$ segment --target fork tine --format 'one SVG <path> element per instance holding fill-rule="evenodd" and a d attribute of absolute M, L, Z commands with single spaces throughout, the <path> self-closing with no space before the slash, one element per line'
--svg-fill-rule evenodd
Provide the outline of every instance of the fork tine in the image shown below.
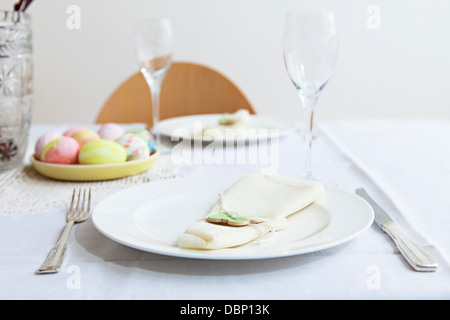
<path fill-rule="evenodd" d="M 72 196 L 72 198 L 69 210 L 67 214 L 67 218 L 69 218 L 73 216 L 73 211 L 75 199 L 76 191 L 76 189 L 74 188 Z"/>
<path fill-rule="evenodd" d="M 71 220 L 76 219 L 79 213 L 80 201 L 81 192 L 82 191 L 78 190 L 78 194 L 76 195 L 76 190 L 74 190 L 74 196 L 76 196 L 76 201 L 76 205 L 74 210 L 71 210 L 70 215 L 68 215 L 68 219 Z"/>
<path fill-rule="evenodd" d="M 89 188 L 88 200 L 87 209 L 86 215 L 88 216 L 90 215 L 91 207 L 91 189 Z"/>
<path fill-rule="evenodd" d="M 83 209 L 81 213 L 80 211 L 80 219 L 84 220 L 88 217 L 90 209 L 90 193 L 87 194 L 87 201 L 85 201 L 86 195 L 86 190 L 84 190 L 83 205 Z"/>
<path fill-rule="evenodd" d="M 76 217 L 77 219 L 81 219 L 83 217 L 84 211 L 85 201 L 86 195 L 86 191 L 84 188 L 83 191 L 80 189 L 80 198 L 81 196 L 81 192 L 83 195 L 80 203 L 80 207 Z"/>
<path fill-rule="evenodd" d="M 83 198 L 79 214 L 78 218 L 82 218 L 84 214 L 85 203 L 86 197 L 86 189 L 84 189 L 83 192 Z"/>
<path fill-rule="evenodd" d="M 78 214 L 79 216 L 80 208 L 80 202 L 81 194 L 81 190 L 79 190 L 77 200 L 76 210 L 75 213 L 74 218 L 77 218 Z"/>

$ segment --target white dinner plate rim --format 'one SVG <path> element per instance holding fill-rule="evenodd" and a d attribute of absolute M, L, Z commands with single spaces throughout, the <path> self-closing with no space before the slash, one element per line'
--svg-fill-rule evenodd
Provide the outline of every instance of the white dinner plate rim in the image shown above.
<path fill-rule="evenodd" d="M 159 183 L 175 183 L 180 179 L 185 179 L 186 182 L 196 181 L 206 176 L 197 176 L 195 177 L 185 177 L 168 180 L 163 180 L 152 182 L 135 187 L 131 187 L 113 194 L 98 203 L 93 210 L 91 218 L 96 229 L 102 234 L 108 238 L 116 242 L 129 247 L 143 251 L 172 257 L 209 260 L 257 260 L 286 257 L 319 251 L 340 245 L 353 239 L 358 236 L 366 230 L 372 225 L 374 217 L 373 210 L 368 203 L 361 198 L 348 192 L 333 186 L 325 185 L 327 192 L 331 190 L 344 193 L 365 208 L 366 212 L 363 212 L 366 216 L 356 232 L 351 233 L 334 241 L 314 242 L 310 245 L 302 246 L 296 249 L 284 251 L 273 250 L 262 254 L 239 254 L 238 250 L 236 254 L 232 254 L 228 251 L 224 254 L 216 253 L 221 251 L 209 250 L 203 250 L 181 249 L 169 244 L 161 246 L 160 244 L 144 243 L 129 237 L 129 235 L 122 236 L 115 230 L 108 230 L 108 226 L 97 217 L 99 205 L 111 198 L 125 194 L 129 192 L 134 192 L 140 188 L 145 189 L 157 188 Z M 225 176 L 217 175 L 213 177 L 208 176 L 208 181 L 215 181 L 211 178 L 218 179 Z M 237 176 L 231 178 L 227 177 L 234 182 Z M 235 250 L 236 249 L 224 249 L 227 250 Z"/>

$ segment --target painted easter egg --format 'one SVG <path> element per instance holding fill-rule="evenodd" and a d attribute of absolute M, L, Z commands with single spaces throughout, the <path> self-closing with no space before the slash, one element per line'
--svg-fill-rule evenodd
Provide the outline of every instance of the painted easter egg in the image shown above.
<path fill-rule="evenodd" d="M 88 128 L 79 126 L 77 127 L 75 127 L 71 128 L 63 133 L 63 136 L 70 137 L 76 132 L 82 130 L 88 130 Z"/>
<path fill-rule="evenodd" d="M 127 133 L 122 136 L 115 141 L 123 147 L 126 153 L 127 157 L 127 161 L 143 159 L 148 158 L 150 154 L 150 150 L 147 143 L 143 139 L 136 135 L 131 133 Z"/>
<path fill-rule="evenodd" d="M 46 145 L 41 154 L 41 160 L 47 163 L 62 164 L 76 164 L 78 159 L 78 153 L 80 149 L 80 146 L 78 142 L 72 138 L 63 136 L 52 141 Z"/>
<path fill-rule="evenodd" d="M 52 141 L 63 136 L 60 133 L 56 132 L 49 132 L 45 134 L 39 137 L 40 138 L 36 141 L 35 148 L 34 157 L 38 160 L 40 160 L 43 149 Z"/>
<path fill-rule="evenodd" d="M 85 129 L 77 131 L 71 136 L 74 139 L 82 146 L 88 142 L 93 140 L 97 140 L 100 139 L 99 135 L 95 132 L 91 130 Z"/>
<path fill-rule="evenodd" d="M 130 133 L 138 136 L 142 138 L 147 144 L 150 150 L 153 152 L 155 151 L 155 140 L 152 134 L 147 129 L 143 128 L 134 128 L 126 130 L 126 133 Z"/>
<path fill-rule="evenodd" d="M 125 133 L 125 130 L 119 125 L 115 123 L 109 123 L 102 125 L 97 132 L 100 138 L 103 139 L 110 140 L 114 141 L 120 137 Z"/>
<path fill-rule="evenodd" d="M 104 139 L 96 139 L 88 142 L 82 146 L 79 152 L 78 156 L 78 160 L 80 164 L 86 164 L 90 165 L 99 164 L 108 164 L 121 163 L 127 161 L 127 156 L 125 151 L 123 147 L 117 143 L 113 141 Z"/>

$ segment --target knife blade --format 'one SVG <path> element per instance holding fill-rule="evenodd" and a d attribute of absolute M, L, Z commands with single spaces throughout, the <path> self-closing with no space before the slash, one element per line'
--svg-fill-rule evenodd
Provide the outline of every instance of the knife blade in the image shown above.
<path fill-rule="evenodd" d="M 355 189 L 355 193 L 361 197 L 369 203 L 373 209 L 375 214 L 375 222 L 394 242 L 402 255 L 409 264 L 415 271 L 422 272 L 432 272 L 437 270 L 438 265 L 428 253 L 408 238 L 400 229 L 387 212 L 376 203 L 368 194 L 364 188 Z"/>

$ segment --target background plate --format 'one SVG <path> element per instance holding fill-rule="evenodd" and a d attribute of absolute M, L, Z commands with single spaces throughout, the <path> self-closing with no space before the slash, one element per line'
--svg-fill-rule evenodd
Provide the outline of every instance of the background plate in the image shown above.
<path fill-rule="evenodd" d="M 194 130 L 200 124 L 203 129 L 209 126 L 215 126 L 218 124 L 218 120 L 224 115 L 221 114 L 207 114 L 203 115 L 195 115 L 171 118 L 163 120 L 159 123 L 159 129 L 162 135 L 170 138 L 181 139 L 199 140 L 207 142 L 212 140 L 211 138 L 198 135 L 193 135 Z M 257 135 L 245 138 L 225 137 L 221 139 L 215 139 L 215 141 L 241 141 L 257 141 L 263 138 L 265 139 L 284 136 L 292 133 L 299 129 L 299 124 L 293 121 L 285 119 L 281 119 L 273 117 L 267 117 L 254 115 L 250 115 L 250 120 L 254 129 L 256 130 Z M 261 129 L 265 129 L 265 131 L 259 130 Z M 271 129 L 277 129 L 274 131 Z"/>

